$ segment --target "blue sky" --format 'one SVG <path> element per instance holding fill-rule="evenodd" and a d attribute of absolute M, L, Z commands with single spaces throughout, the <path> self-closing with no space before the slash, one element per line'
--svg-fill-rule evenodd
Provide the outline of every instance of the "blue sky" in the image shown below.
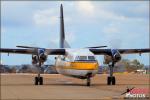
<path fill-rule="evenodd" d="M 81 48 L 89 46 L 106 45 L 110 48 L 149 48 L 149 1 L 106 1 L 108 2 L 100 1 L 41 1 L 20 1 L 22 2 L 16 1 L 2 1 L 1 4 L 1 47 L 10 48 L 16 48 L 16 45 L 35 46 L 49 48 L 58 48 L 59 44 L 59 18 L 60 14 L 59 9 L 61 3 L 63 4 L 64 8 L 65 25 L 66 39 L 70 44 L 72 48 Z M 29 55 L 11 54 L 8 57 L 7 54 L 2 54 L 2 62 L 5 64 L 14 64 L 12 65 L 21 64 L 31 64 L 31 56 Z M 149 54 L 143 54 L 140 57 L 137 53 L 133 55 L 123 55 L 123 58 L 127 58 L 132 60 L 137 59 L 143 63 L 147 65 L 149 64 Z M 96 56 L 100 64 L 103 63 L 103 56 Z M 49 56 L 49 59 L 46 63 L 54 62 L 54 56 Z"/>

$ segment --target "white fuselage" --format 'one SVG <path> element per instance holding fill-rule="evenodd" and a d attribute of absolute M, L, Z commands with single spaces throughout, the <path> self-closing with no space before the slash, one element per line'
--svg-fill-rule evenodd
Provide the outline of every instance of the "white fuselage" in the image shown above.
<path fill-rule="evenodd" d="M 62 56 L 58 56 L 55 63 L 56 69 L 58 72 L 58 73 L 69 76 L 85 79 L 89 73 L 90 75 L 91 73 L 91 77 L 95 75 L 98 71 L 98 62 L 95 58 L 94 54 L 89 51 L 90 50 L 85 49 L 75 50 L 67 49 L 66 51 L 66 55 Z"/>

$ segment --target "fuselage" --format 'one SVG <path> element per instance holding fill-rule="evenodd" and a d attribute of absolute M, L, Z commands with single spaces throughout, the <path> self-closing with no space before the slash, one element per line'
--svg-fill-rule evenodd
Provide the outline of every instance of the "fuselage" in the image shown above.
<path fill-rule="evenodd" d="M 84 79 L 88 77 L 86 76 L 90 74 L 91 77 L 95 76 L 95 75 L 98 71 L 98 66 L 99 66 L 98 62 L 95 57 L 93 53 L 86 49 L 75 50 L 67 49 L 66 51 L 66 55 L 63 56 L 61 55 L 56 58 L 56 60 L 55 64 L 57 72 L 61 74 L 74 77 Z"/>

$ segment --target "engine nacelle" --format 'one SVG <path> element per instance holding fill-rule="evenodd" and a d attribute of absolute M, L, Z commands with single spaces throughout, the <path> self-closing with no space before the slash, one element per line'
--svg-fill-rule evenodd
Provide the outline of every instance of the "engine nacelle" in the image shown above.
<path fill-rule="evenodd" d="M 111 51 L 111 55 L 104 55 L 104 64 L 109 64 L 111 62 L 117 62 L 121 60 L 121 55 L 117 49 L 112 49 Z"/>
<path fill-rule="evenodd" d="M 36 55 L 32 55 L 32 64 L 37 64 L 38 62 L 38 56 Z"/>
<path fill-rule="evenodd" d="M 112 60 L 115 62 L 117 62 L 121 60 L 121 55 L 117 49 L 113 49 L 111 50 L 112 56 Z"/>
<path fill-rule="evenodd" d="M 113 57 L 113 61 L 117 62 L 121 60 L 121 55 L 118 53 L 116 53 Z"/>
<path fill-rule="evenodd" d="M 38 49 L 39 62 L 43 63 L 47 60 L 47 56 L 46 52 L 44 48 L 42 48 Z"/>
<path fill-rule="evenodd" d="M 43 63 L 47 60 L 47 54 L 43 53 L 42 52 L 39 56 L 39 60 Z"/>
<path fill-rule="evenodd" d="M 112 58 L 112 56 L 106 55 L 104 55 L 104 62 L 102 63 L 107 64 L 108 64 L 113 61 Z"/>

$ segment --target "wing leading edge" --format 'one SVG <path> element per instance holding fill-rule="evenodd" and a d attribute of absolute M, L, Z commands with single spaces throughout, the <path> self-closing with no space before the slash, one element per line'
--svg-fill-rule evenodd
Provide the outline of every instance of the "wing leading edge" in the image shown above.
<path fill-rule="evenodd" d="M 140 53 L 138 54 L 145 53 L 150 53 L 150 48 L 147 48 L 143 49 L 115 49 L 118 50 L 119 53 L 122 54 L 131 54 Z M 90 51 L 96 55 L 111 55 L 111 53 L 112 49 L 89 49 Z"/>
<path fill-rule="evenodd" d="M 23 54 L 29 54 L 34 55 L 38 54 L 38 50 L 40 50 L 36 48 L 26 49 L 16 49 L 4 48 L 0 48 L 0 53 L 10 53 Z M 49 55 L 65 55 L 65 49 L 45 49 L 45 53 L 47 53 Z M 44 49 L 43 47 L 42 49 Z"/>
<path fill-rule="evenodd" d="M 43 49 L 45 48 L 37 48 L 23 49 L 16 49 L 4 48 L 0 48 L 0 52 L 3 53 L 9 53 L 24 54 L 30 54 L 35 55 L 33 54 L 38 54 L 38 49 Z M 115 49 L 118 50 L 120 54 L 129 54 L 140 53 L 138 54 L 145 53 L 150 53 L 150 48 L 147 48 L 143 49 Z M 89 50 L 96 55 L 111 55 L 111 50 L 113 49 L 98 49 L 93 48 L 89 49 Z M 66 52 L 65 48 L 63 49 L 45 49 L 45 51 L 48 55 L 65 55 L 65 50 Z"/>

